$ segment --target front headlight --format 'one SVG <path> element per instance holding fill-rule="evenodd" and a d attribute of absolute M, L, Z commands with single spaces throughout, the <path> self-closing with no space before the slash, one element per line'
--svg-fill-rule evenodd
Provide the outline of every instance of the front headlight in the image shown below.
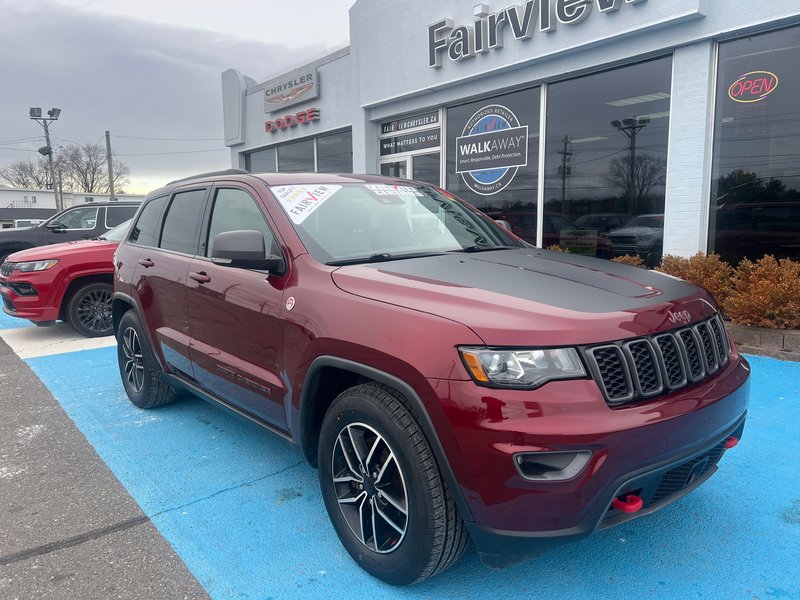
<path fill-rule="evenodd" d="M 572 379 L 586 376 L 586 372 L 575 348 L 545 349 L 509 349 L 461 347 L 459 351 L 465 364 L 476 383 L 493 386 L 516 388 L 534 388 L 554 379 Z"/>
<path fill-rule="evenodd" d="M 23 272 L 30 272 L 43 271 L 53 268 L 59 261 L 57 260 L 46 260 L 42 261 L 20 262 L 14 265 L 14 269 Z"/>

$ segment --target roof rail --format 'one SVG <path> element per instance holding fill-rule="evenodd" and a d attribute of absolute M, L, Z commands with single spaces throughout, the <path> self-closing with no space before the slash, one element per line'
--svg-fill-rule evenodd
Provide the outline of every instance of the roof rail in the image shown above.
<path fill-rule="evenodd" d="M 244 174 L 249 174 L 249 171 L 232 168 L 231 169 L 221 170 L 203 173 L 190 176 L 171 181 L 166 184 L 167 185 L 193 180 L 195 179 L 216 176 Z"/>

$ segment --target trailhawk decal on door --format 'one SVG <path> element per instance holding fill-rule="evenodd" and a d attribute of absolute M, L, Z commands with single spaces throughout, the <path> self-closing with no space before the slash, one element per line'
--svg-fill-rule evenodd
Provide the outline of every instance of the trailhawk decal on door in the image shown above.
<path fill-rule="evenodd" d="M 269 188 L 278 200 L 281 206 L 287 213 L 294 224 L 301 224 L 325 201 L 343 187 L 339 185 L 294 185 L 292 186 L 278 186 Z"/>
<path fill-rule="evenodd" d="M 465 184 L 472 190 L 481 195 L 491 195 L 500 191 L 510 184 L 516 175 L 519 167 L 527 166 L 528 134 L 528 126 L 521 126 L 515 114 L 503 105 L 489 105 L 481 108 L 471 116 L 464 127 L 462 135 L 456 138 L 456 172 L 460 174 Z"/>

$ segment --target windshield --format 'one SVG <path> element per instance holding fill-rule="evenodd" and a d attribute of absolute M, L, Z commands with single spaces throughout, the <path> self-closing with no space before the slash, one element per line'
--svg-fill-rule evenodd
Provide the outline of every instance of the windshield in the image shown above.
<path fill-rule="evenodd" d="M 100 236 L 100 239 L 109 241 L 113 241 L 117 242 L 121 241 L 132 219 L 128 219 Z"/>
<path fill-rule="evenodd" d="M 333 184 L 272 186 L 271 190 L 286 213 L 310 254 L 317 260 L 328 264 L 365 262 L 403 258 L 454 251 L 477 251 L 513 247 L 523 247 L 521 243 L 496 224 L 453 196 L 442 193 L 427 185 L 399 184 Z"/>
<path fill-rule="evenodd" d="M 643 215 L 632 218 L 624 227 L 640 227 L 663 228 L 663 222 L 664 218 L 663 215 Z"/>

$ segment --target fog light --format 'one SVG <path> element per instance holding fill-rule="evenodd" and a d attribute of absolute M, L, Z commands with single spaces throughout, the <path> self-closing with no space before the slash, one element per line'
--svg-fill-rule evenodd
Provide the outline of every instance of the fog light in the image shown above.
<path fill-rule="evenodd" d="M 27 283 L 9 283 L 9 287 L 20 296 L 36 296 L 37 292 L 35 288 L 31 285 Z"/>
<path fill-rule="evenodd" d="M 592 455 L 591 451 L 587 450 L 580 451 L 566 451 L 518 453 L 514 455 L 514 462 L 518 471 L 523 478 L 530 481 L 561 481 L 570 479 L 578 475 L 588 463 Z"/>

